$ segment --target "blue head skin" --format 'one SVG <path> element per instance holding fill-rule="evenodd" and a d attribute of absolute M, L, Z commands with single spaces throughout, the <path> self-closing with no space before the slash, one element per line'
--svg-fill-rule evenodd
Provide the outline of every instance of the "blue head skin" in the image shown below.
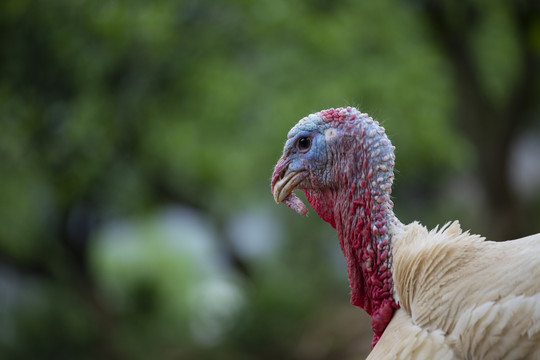
<path fill-rule="evenodd" d="M 318 113 L 304 118 L 289 131 L 284 148 L 282 157 L 276 166 L 272 180 L 272 189 L 276 202 L 282 202 L 302 214 L 308 213 L 306 207 L 292 192 L 295 188 L 304 190 L 313 189 L 321 190 L 325 188 L 332 187 L 335 183 L 330 175 L 333 168 L 332 164 L 335 156 L 330 143 L 339 139 L 338 134 L 340 130 L 334 127 Z"/>
<path fill-rule="evenodd" d="M 299 121 L 290 131 L 284 148 L 283 155 L 276 165 L 272 180 L 271 188 L 277 203 L 282 202 L 304 215 L 308 211 L 292 192 L 296 188 L 315 194 L 311 190 L 320 195 L 332 190 L 346 190 L 353 183 L 363 188 L 369 188 L 373 195 L 378 197 L 390 193 L 393 180 L 394 149 L 381 127 L 367 115 L 351 107 L 325 110 L 308 116 Z M 390 200 L 388 196 L 380 202 Z"/>
<path fill-rule="evenodd" d="M 307 171 L 309 178 L 316 183 L 304 182 L 302 185 L 310 187 L 318 185 L 323 186 L 327 185 L 323 180 L 327 179 L 327 172 L 330 167 L 329 149 L 325 132 L 331 127 L 329 123 L 323 121 L 321 117 L 317 116 L 310 116 L 297 124 L 288 134 L 288 139 L 285 145 L 284 152 L 288 152 L 288 157 L 290 161 L 289 168 L 290 171 Z"/>

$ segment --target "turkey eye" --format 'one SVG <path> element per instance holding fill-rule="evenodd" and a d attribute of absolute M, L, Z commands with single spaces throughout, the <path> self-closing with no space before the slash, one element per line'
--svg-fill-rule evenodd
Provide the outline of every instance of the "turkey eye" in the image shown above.
<path fill-rule="evenodd" d="M 300 137 L 297 143 L 297 148 L 300 150 L 304 151 L 309 149 L 311 145 L 311 139 L 307 137 Z"/>

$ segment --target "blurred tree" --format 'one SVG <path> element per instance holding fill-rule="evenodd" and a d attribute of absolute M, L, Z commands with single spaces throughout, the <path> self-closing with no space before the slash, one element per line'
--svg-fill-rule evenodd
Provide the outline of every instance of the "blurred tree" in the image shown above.
<path fill-rule="evenodd" d="M 362 334 L 362 325 L 350 322 L 349 310 L 336 309 L 337 323 L 333 322 L 334 295 L 341 304 L 348 298 L 344 265 L 332 257 L 338 249 L 334 236 L 316 217 L 301 220 L 273 203 L 268 189 L 270 173 L 289 128 L 303 115 L 329 107 L 354 104 L 384 123 L 398 150 L 397 210 L 404 222 L 419 218 L 429 226 L 457 217 L 474 230 L 481 226 L 476 211 L 502 226 L 488 235 L 507 235 L 512 220 L 523 224 L 511 229 L 516 236 L 532 228 L 539 198 L 515 202 L 507 178 L 509 148 L 519 133 L 538 122 L 538 59 L 540 39 L 538 7 L 533 1 L 453 2 L 385 0 L 374 2 L 285 1 L 176 1 L 8 0 L 0 2 L 0 307 L 0 357 L 5 358 L 134 358 L 260 359 L 264 357 L 322 359 L 359 355 L 353 334 Z M 218 343 L 199 344 L 186 314 L 197 301 L 185 302 L 183 312 L 170 304 L 190 297 L 178 291 L 209 294 L 197 287 L 202 265 L 190 254 L 178 254 L 177 242 L 162 242 L 168 228 L 154 219 L 169 207 L 192 208 L 214 234 L 219 269 L 234 278 L 246 302 Z M 475 169 L 490 204 L 479 208 L 461 205 L 447 188 L 448 179 Z M 233 229 L 238 222 L 241 229 L 259 226 L 265 230 L 249 231 L 243 243 L 275 242 L 263 256 L 250 257 Z M 134 232 L 114 246 L 102 242 L 108 227 L 127 223 Z M 201 243 L 201 235 L 191 235 L 185 226 L 173 238 Z M 315 343 L 319 351 L 306 351 Z M 146 231 L 156 225 L 161 231 Z"/>
<path fill-rule="evenodd" d="M 504 2 L 466 1 L 458 5 L 450 1 L 436 1 L 428 0 L 419 2 L 423 8 L 422 12 L 435 42 L 440 48 L 452 68 L 458 106 L 455 116 L 457 124 L 473 145 L 476 151 L 475 165 L 487 203 L 484 221 L 491 226 L 486 228 L 487 234 L 501 240 L 526 235 L 536 229 L 526 216 L 526 204 L 519 200 L 512 186 L 510 176 L 510 150 L 520 133 L 534 121 L 538 122 L 540 86 L 540 3 L 532 0 Z M 502 42 L 505 46 L 496 47 L 494 42 Z"/>

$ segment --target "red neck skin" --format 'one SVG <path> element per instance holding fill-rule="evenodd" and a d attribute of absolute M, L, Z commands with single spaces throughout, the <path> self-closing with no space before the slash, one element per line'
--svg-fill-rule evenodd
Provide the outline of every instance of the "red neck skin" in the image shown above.
<path fill-rule="evenodd" d="M 374 335 L 372 342 L 372 349 L 376 344 L 393 316 L 393 311 L 399 307 L 393 297 L 393 283 L 391 270 L 392 258 L 388 225 L 397 222 L 392 210 L 393 204 L 389 197 L 389 191 L 383 191 L 377 182 L 372 182 L 373 175 L 370 171 L 367 176 L 362 176 L 360 181 L 355 181 L 351 184 L 345 179 L 341 179 L 346 184 L 338 189 L 321 191 L 304 190 L 308 201 L 317 212 L 321 218 L 332 225 L 337 231 L 339 242 L 347 263 L 348 276 L 351 290 L 351 303 L 364 309 L 371 317 L 372 328 Z"/>

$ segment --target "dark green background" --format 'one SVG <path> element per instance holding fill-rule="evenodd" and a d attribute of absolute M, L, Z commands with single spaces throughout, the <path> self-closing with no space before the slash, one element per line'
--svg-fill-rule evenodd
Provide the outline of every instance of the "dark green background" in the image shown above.
<path fill-rule="evenodd" d="M 405 223 L 418 220 L 430 227 L 458 218 L 464 228 L 499 241 L 540 231 L 540 10 L 537 1 L 463 1 L 397 0 L 363 1 L 286 0 L 234 1 L 3 0 L 0 7 L 0 358 L 14 359 L 354 359 L 368 352 L 370 339 L 369 320 L 350 304 L 345 268 L 334 231 L 312 212 L 304 218 L 274 203 L 269 189 L 270 176 L 289 130 L 301 117 L 324 108 L 353 105 L 382 122 L 397 149 L 397 172 L 393 196 L 398 217 Z"/>

